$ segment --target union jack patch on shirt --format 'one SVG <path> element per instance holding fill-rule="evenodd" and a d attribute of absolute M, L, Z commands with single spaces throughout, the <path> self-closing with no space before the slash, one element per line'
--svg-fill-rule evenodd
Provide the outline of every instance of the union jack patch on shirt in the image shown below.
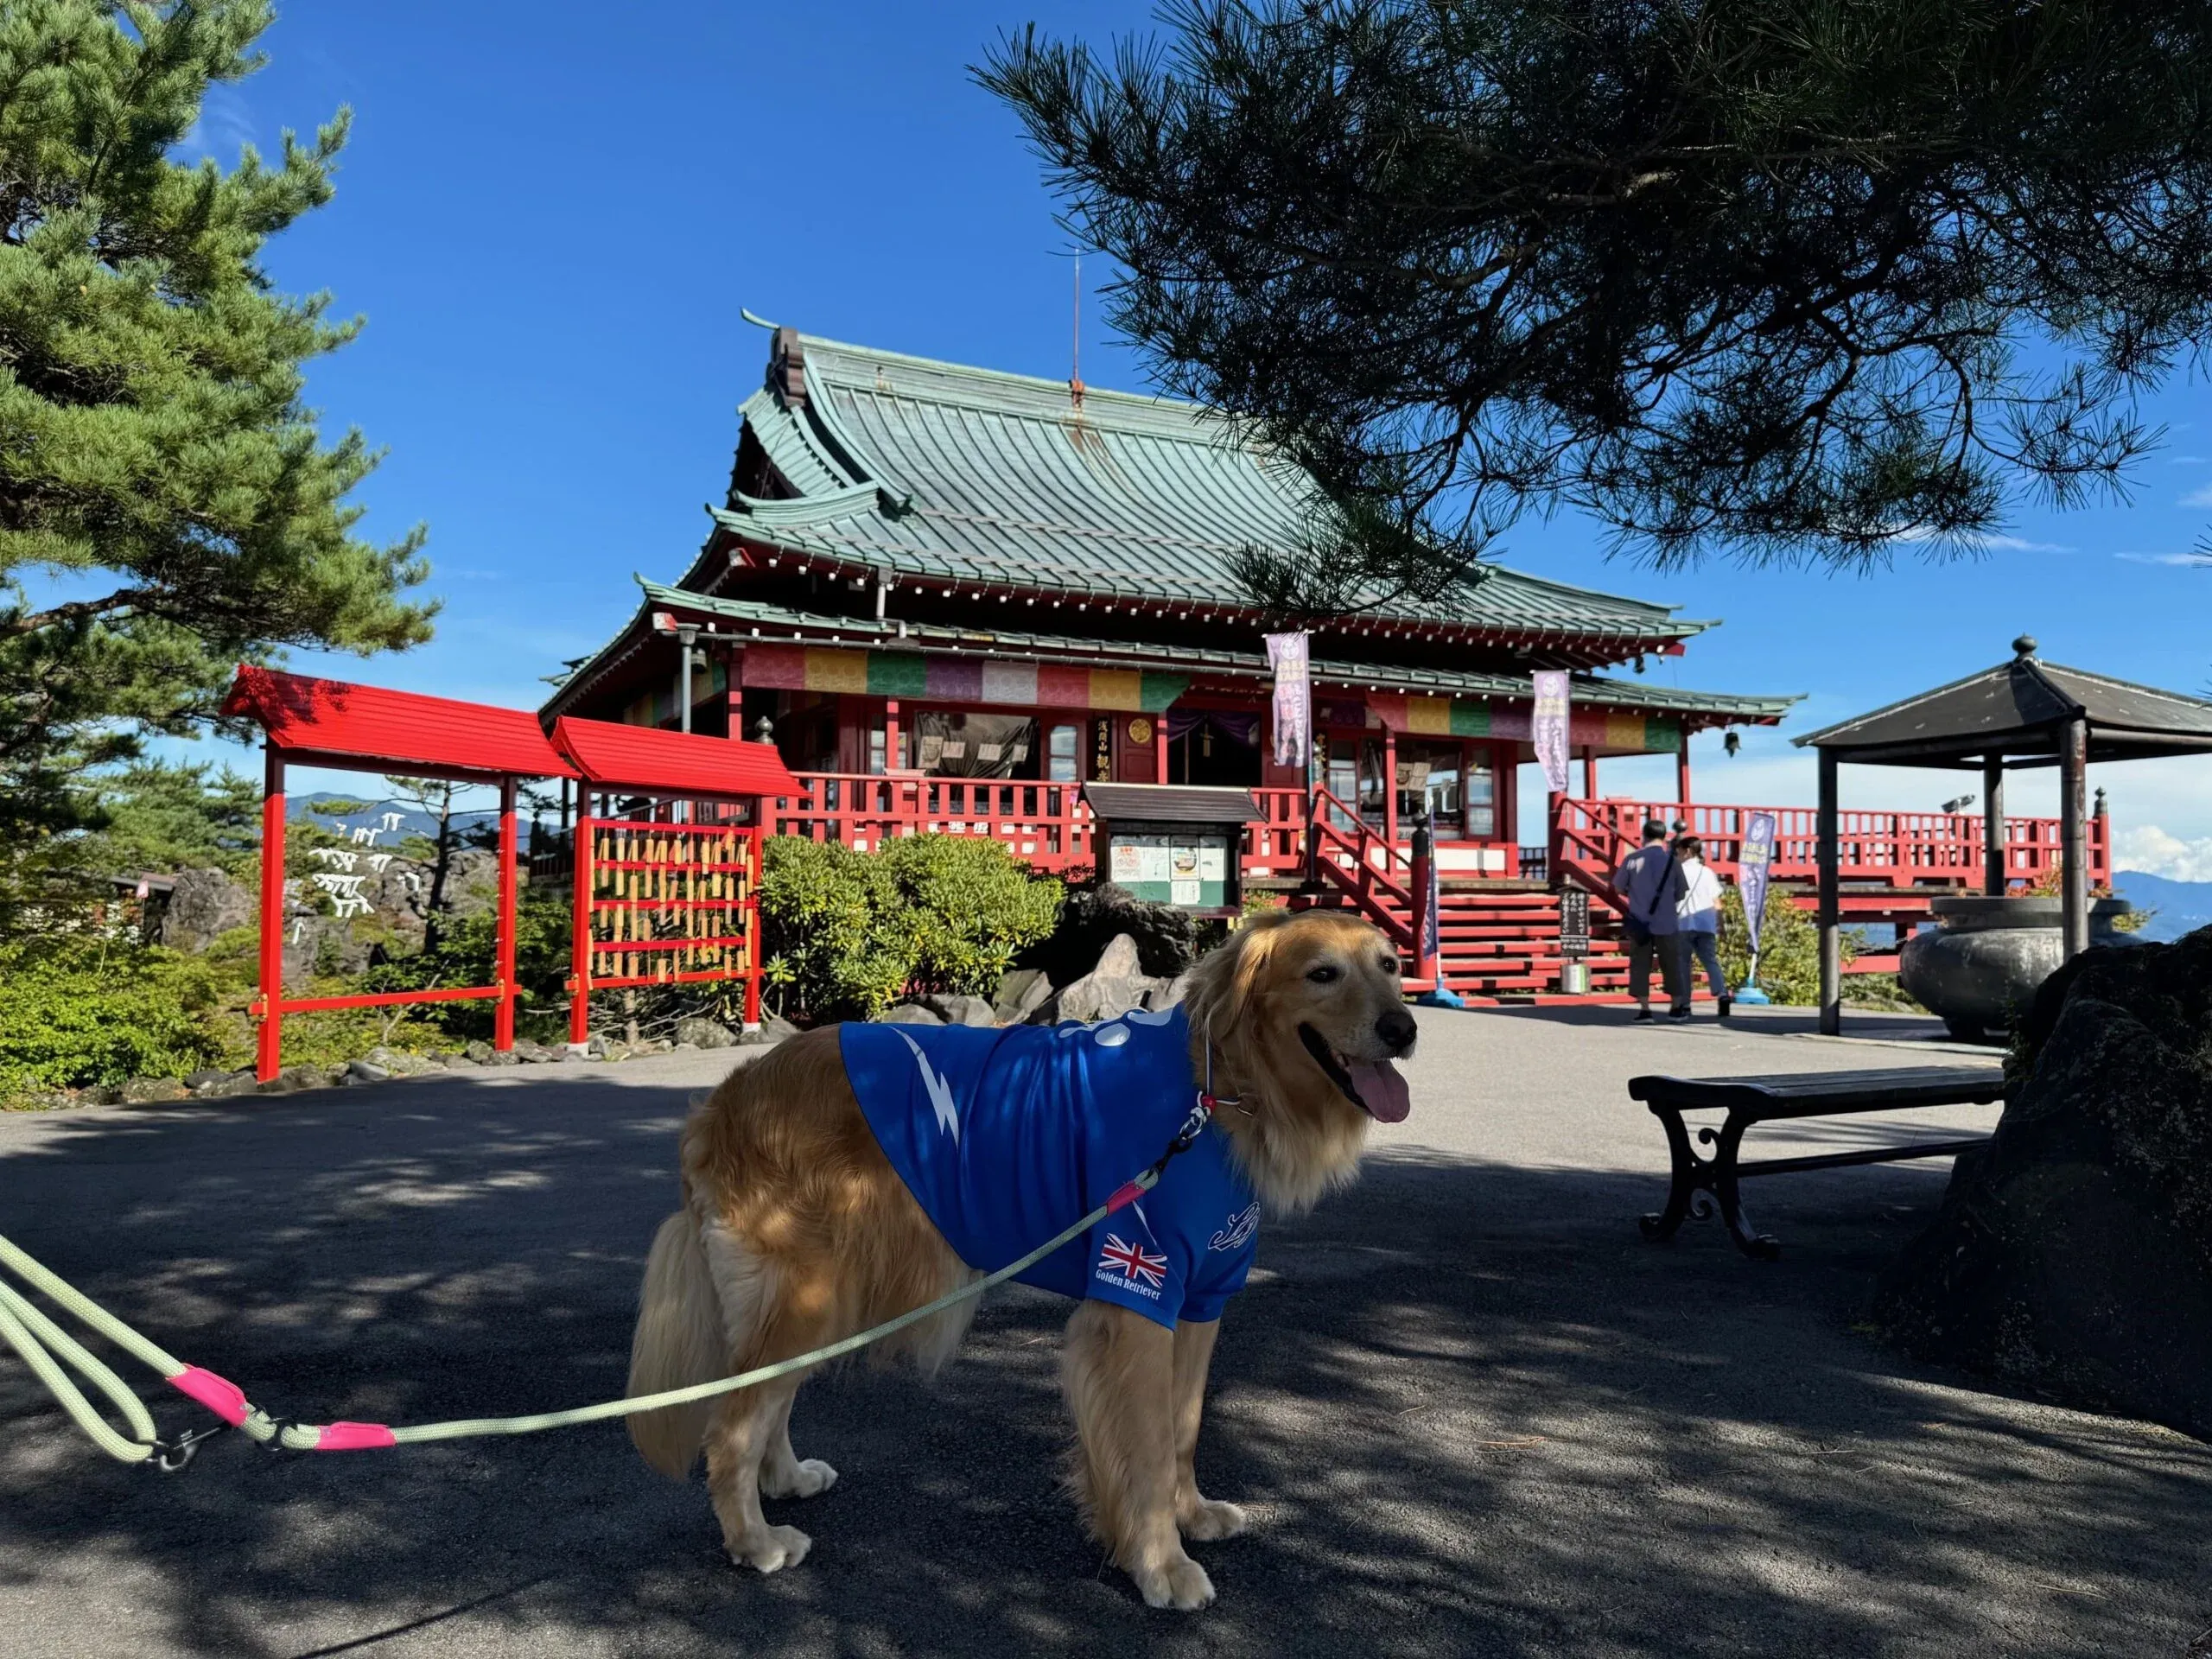
<path fill-rule="evenodd" d="M 1154 1254 L 1117 1235 L 1109 1234 L 1098 1264 L 1101 1271 L 1114 1271 L 1128 1279 L 1157 1289 L 1163 1286 L 1168 1262 L 1165 1254 Z"/>

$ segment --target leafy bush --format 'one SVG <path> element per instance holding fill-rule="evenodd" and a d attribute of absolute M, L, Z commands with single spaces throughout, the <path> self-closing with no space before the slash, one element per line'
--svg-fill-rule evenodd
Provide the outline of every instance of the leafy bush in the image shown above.
<path fill-rule="evenodd" d="M 1021 948 L 1052 933 L 1065 889 L 1058 880 L 1038 877 L 995 841 L 926 835 L 889 841 L 877 853 L 860 854 L 836 843 L 778 836 L 766 842 L 760 900 L 769 982 L 782 988 L 786 1011 L 818 1019 L 873 1016 L 908 990 L 989 995 Z"/>
<path fill-rule="evenodd" d="M 215 1018 L 221 989 L 216 972 L 195 958 L 164 950 L 85 937 L 66 936 L 0 945 L 0 1099 L 37 1091 L 120 1084 L 134 1077 L 181 1077 L 223 1059 L 226 1044 Z"/>
<path fill-rule="evenodd" d="M 1810 1006 L 1820 1002 L 1819 930 L 1808 913 L 1798 908 L 1781 892 L 1770 890 L 1763 919 L 1758 975 L 1760 986 L 1775 1003 Z M 1739 887 L 1732 883 L 1723 883 L 1717 946 L 1726 981 L 1732 987 L 1741 987 L 1750 965 L 1749 933 Z M 1855 954 L 1855 945 L 1848 932 L 1840 940 L 1842 960 L 1847 963 Z"/>
<path fill-rule="evenodd" d="M 433 948 L 372 967 L 360 976 L 361 991 L 386 992 L 447 987 L 477 987 L 493 984 L 496 972 L 497 915 L 496 909 L 448 917 Z M 566 995 L 566 981 L 573 963 L 569 898 L 557 888 L 523 887 L 518 896 L 516 967 L 518 1021 L 533 1014 L 548 1018 Z M 459 1038 L 491 1037 L 497 1004 L 487 1001 L 424 1005 L 406 1012 Z M 373 1011 L 388 1019 L 396 1010 Z"/>

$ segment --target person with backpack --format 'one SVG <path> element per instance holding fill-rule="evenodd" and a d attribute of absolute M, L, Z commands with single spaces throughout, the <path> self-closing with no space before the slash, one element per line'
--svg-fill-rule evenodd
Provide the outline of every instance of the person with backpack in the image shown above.
<path fill-rule="evenodd" d="M 1696 965 L 1703 964 L 1710 989 L 1717 1001 L 1719 1018 L 1728 1018 L 1732 1002 L 1717 953 L 1717 932 L 1720 897 L 1719 879 L 1703 860 L 1701 841 L 1695 835 L 1681 834 L 1673 842 L 1675 861 L 1684 878 L 1684 893 L 1677 906 L 1682 1001 L 1674 1017 L 1683 1020 L 1690 1017 L 1689 997 L 1694 988 Z"/>
<path fill-rule="evenodd" d="M 1685 892 L 1684 875 L 1669 844 L 1667 826 L 1652 819 L 1643 825 L 1643 846 L 1624 859 L 1612 877 L 1612 887 L 1624 904 L 1624 930 L 1629 947 L 1629 989 L 1639 1006 L 1638 1021 L 1652 1019 L 1649 994 L 1651 969 L 1656 957 L 1673 1019 L 1688 1018 L 1690 989 L 1681 963 L 1679 908 Z"/>

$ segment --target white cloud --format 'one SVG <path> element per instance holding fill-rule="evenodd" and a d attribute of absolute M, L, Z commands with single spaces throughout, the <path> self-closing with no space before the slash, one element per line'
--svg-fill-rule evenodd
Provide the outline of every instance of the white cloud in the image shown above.
<path fill-rule="evenodd" d="M 2171 835 L 2154 824 L 2121 830 L 2116 836 L 2114 866 L 2186 881 L 2212 881 L 2212 836 L 2187 841 Z"/>
<path fill-rule="evenodd" d="M 2200 488 L 2180 499 L 2178 505 L 2193 508 L 2212 507 L 2212 484 Z"/>
<path fill-rule="evenodd" d="M 2212 558 L 2197 553 L 2164 553 L 2119 552 L 2113 556 L 2123 561 L 2156 565 L 2183 567 L 2212 565 Z"/>
<path fill-rule="evenodd" d="M 2011 535 L 1993 532 L 1969 531 L 1948 538 L 1959 545 L 1983 550 L 2054 553 L 2069 553 L 2076 550 L 2072 545 L 2034 541 Z M 1936 532 L 1924 527 L 1904 531 L 1896 539 L 1905 543 L 1937 540 Z"/>

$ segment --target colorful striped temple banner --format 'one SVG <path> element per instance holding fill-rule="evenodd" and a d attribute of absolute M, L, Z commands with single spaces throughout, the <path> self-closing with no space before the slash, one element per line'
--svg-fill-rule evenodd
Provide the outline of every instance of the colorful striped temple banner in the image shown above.
<path fill-rule="evenodd" d="M 1162 713 L 1187 689 L 1190 677 L 1148 671 L 1118 671 L 901 652 L 836 649 L 793 645 L 749 645 L 743 652 L 742 683 L 749 688 L 853 694 L 957 702 L 1152 713 Z"/>
<path fill-rule="evenodd" d="M 1370 691 L 1365 696 L 1366 706 L 1384 728 L 1403 734 L 1495 739 L 1526 742 L 1532 741 L 1531 709 L 1526 701 L 1496 706 L 1471 699 L 1433 697 Z M 1635 753 L 1675 753 L 1682 747 L 1681 725 L 1670 717 L 1629 713 L 1610 713 L 1578 707 L 1572 709 L 1568 739 L 1572 747 Z"/>

